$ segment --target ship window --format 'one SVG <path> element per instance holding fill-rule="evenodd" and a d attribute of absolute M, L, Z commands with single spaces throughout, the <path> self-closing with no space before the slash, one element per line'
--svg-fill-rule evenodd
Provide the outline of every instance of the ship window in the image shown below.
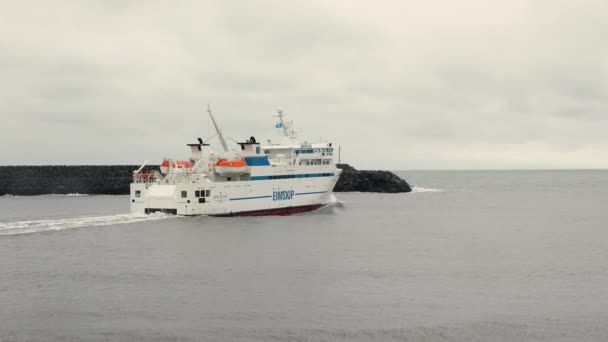
<path fill-rule="evenodd" d="M 205 193 L 206 193 L 206 197 L 210 197 L 210 190 L 206 190 Z"/>
<path fill-rule="evenodd" d="M 195 192 L 195 197 L 200 197 L 200 192 L 201 191 L 197 190 Z"/>
<path fill-rule="evenodd" d="M 139 197 L 137 198 L 141 197 L 141 192 L 140 190 L 136 190 L 135 193 L 135 197 Z"/>
<path fill-rule="evenodd" d="M 187 191 L 181 191 L 181 198 L 187 198 Z"/>
<path fill-rule="evenodd" d="M 227 177 L 227 181 L 231 181 L 233 179 L 231 177 Z"/>

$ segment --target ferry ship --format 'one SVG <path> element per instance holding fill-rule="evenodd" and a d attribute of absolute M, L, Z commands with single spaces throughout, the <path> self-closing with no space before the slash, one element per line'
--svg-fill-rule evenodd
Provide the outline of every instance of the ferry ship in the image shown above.
<path fill-rule="evenodd" d="M 241 216 L 288 215 L 301 213 L 318 209 L 336 201 L 332 191 L 342 171 L 334 164 L 334 147 L 331 142 L 310 143 L 300 140 L 291 121 L 286 121 L 282 109 L 277 111 L 275 128 L 282 134 L 281 142 L 275 144 L 270 139 L 266 145 L 261 144 L 253 136 L 242 142 L 237 142 L 234 150 L 230 148 L 212 112 L 207 110 L 216 132 L 212 138 L 218 137 L 223 152 L 215 152 L 208 143 L 199 138 L 197 143 L 186 144 L 192 152 L 188 159 L 164 158 L 159 170 L 143 173 L 145 163 L 133 173 L 133 181 L 130 186 L 131 212 L 148 214 L 158 212 L 180 215 Z"/>

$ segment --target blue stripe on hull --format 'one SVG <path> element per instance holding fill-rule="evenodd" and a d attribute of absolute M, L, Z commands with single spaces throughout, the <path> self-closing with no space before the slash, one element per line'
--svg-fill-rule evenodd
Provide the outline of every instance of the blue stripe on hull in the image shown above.
<path fill-rule="evenodd" d="M 250 197 L 232 198 L 230 199 L 231 201 L 242 200 L 256 199 L 267 198 L 272 198 L 272 196 L 253 196 L 255 197 Z"/>
<path fill-rule="evenodd" d="M 251 181 L 260 180 L 271 180 L 284 179 L 303 178 L 326 177 L 332 177 L 336 175 L 333 173 L 314 173 L 312 174 L 300 174 L 284 175 L 262 176 L 251 176 L 250 179 Z"/>
<path fill-rule="evenodd" d="M 248 166 L 269 166 L 270 164 L 268 158 L 268 156 L 249 156 L 244 158 Z"/>
<path fill-rule="evenodd" d="M 320 191 L 316 192 L 311 192 L 299 193 L 294 194 L 296 195 L 305 195 L 316 194 L 320 194 L 327 193 L 327 191 Z"/>

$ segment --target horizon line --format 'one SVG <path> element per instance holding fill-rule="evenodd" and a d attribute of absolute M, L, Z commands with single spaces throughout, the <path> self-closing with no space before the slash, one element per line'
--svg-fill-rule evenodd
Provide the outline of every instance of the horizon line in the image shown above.
<path fill-rule="evenodd" d="M 354 167 L 358 170 L 378 170 L 415 172 L 424 171 L 499 171 L 608 171 L 608 168 L 594 168 L 590 167 L 568 168 L 456 168 L 452 169 L 446 168 L 445 169 L 439 168 L 431 168 L 427 169 L 421 168 L 410 169 L 392 168 L 361 169 Z M 133 164 L 120 163 L 116 164 L 8 164 L 4 165 L 0 164 L 0 167 L 21 167 L 36 166 L 40 167 L 49 166 L 136 166 L 140 164 Z M 147 164 L 152 166 L 156 166 L 156 164 Z M 348 163 L 340 163 L 344 165 Z"/>

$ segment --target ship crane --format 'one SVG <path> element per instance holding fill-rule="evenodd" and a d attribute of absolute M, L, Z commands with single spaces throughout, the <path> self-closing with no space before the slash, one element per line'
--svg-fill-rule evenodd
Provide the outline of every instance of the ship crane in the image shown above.
<path fill-rule="evenodd" d="M 209 114 L 215 129 L 218 137 L 223 148 L 224 152 L 229 152 L 229 148 L 228 147 L 225 139 L 222 132 L 219 127 L 213 115 L 209 105 L 208 106 L 207 111 Z"/>

